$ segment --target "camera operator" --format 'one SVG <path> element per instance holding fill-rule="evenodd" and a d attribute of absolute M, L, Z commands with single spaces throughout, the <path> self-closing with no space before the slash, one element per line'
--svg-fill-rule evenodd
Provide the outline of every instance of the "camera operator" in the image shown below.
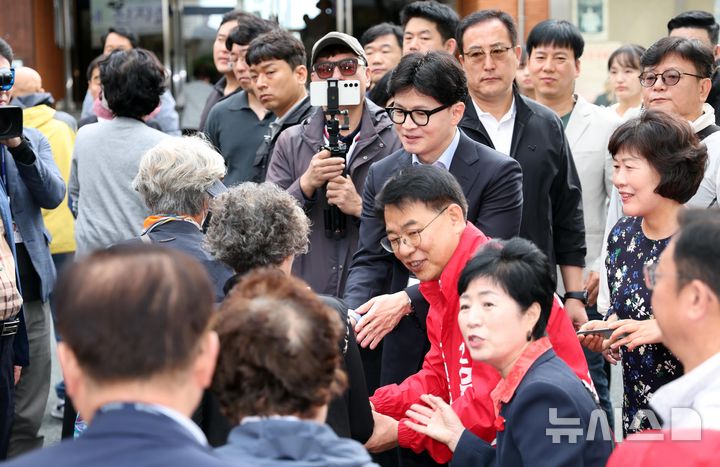
<path fill-rule="evenodd" d="M 278 138 L 268 170 L 267 180 L 278 184 L 300 201 L 313 223 L 310 252 L 297 258 L 293 266 L 293 273 L 308 282 L 316 293 L 342 296 L 349 266 L 358 241 L 358 225 L 362 204 L 360 195 L 370 165 L 400 148 L 401 144 L 385 111 L 364 97 L 371 79 L 366 56 L 358 41 L 347 34 L 332 31 L 318 41 L 313 48 L 311 60 L 313 82 L 335 79 L 341 82 L 345 80 L 358 80 L 361 99 L 358 105 L 340 106 L 340 110 L 347 110 L 348 128 L 340 130 L 340 139 L 347 147 L 346 157 L 331 157 L 330 151 L 321 148 L 328 145 L 328 133 L 325 112 L 320 108 L 306 121 L 283 132 Z M 328 238 L 325 233 L 325 204 L 335 206 L 347 216 L 344 236 Z M 327 195 L 327 204 L 323 199 Z"/>
<path fill-rule="evenodd" d="M 51 363 L 50 356 L 50 316 L 48 298 L 54 284 L 56 275 L 48 246 L 49 236 L 43 223 L 41 208 L 54 209 L 62 202 L 65 195 L 65 185 L 56 165 L 48 141 L 38 130 L 24 127 L 23 135 L 0 140 L 0 168 L 2 187 L 9 198 L 18 270 L 23 301 L 23 312 L 28 339 L 18 338 L 14 341 L 15 365 L 23 366 L 20 378 L 15 389 L 15 410 L 9 449 L 10 457 L 42 446 L 43 440 L 38 434 L 49 392 Z M 0 38 L 0 69 L 10 69 L 13 58 L 12 48 Z M 0 90 L 0 106 L 7 105 L 12 96 L 11 89 Z M 6 414 L 0 412 L 0 419 L 5 420 Z M 17 336 L 24 336 L 22 329 Z"/>

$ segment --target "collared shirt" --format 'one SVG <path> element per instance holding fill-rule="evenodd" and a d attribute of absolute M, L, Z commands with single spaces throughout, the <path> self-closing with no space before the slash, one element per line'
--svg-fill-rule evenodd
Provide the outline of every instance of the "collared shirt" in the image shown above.
<path fill-rule="evenodd" d="M 662 419 L 664 424 L 663 428 L 671 429 L 684 428 L 698 428 L 716 430 L 720 430 L 720 353 L 717 353 L 694 369 L 681 377 L 659 388 L 654 394 L 650 402 L 652 407 Z M 693 410 L 681 410 L 687 408 Z"/>
<path fill-rule="evenodd" d="M 229 187 L 234 186 L 246 181 L 252 180 L 255 173 L 254 164 L 257 152 L 269 130 L 270 123 L 275 120 L 274 113 L 268 112 L 260 120 L 250 106 L 246 90 L 218 102 L 210 112 L 205 127 L 205 132 L 211 142 L 218 150 L 225 160 L 228 171 L 223 181 Z"/>
<path fill-rule="evenodd" d="M 0 321 L 11 319 L 17 315 L 23 302 L 17 287 L 15 268 L 15 263 L 11 249 L 5 238 L 4 225 L 0 221 Z"/>
<path fill-rule="evenodd" d="M 508 111 L 499 121 L 491 114 L 482 110 L 473 99 L 472 101 L 480 121 L 487 132 L 494 145 L 496 150 L 509 156 L 510 154 L 516 111 L 514 95 L 511 105 Z"/>
<path fill-rule="evenodd" d="M 501 379 L 495 388 L 491 393 L 491 397 L 495 410 L 496 417 L 498 418 L 502 404 L 508 403 L 513 397 L 518 387 L 533 364 L 539 357 L 552 347 L 548 337 L 543 337 L 528 344 L 505 378 Z"/>
<path fill-rule="evenodd" d="M 173 420 L 179 425 L 186 429 L 194 439 L 204 446 L 208 445 L 207 439 L 202 431 L 191 419 L 177 411 L 168 407 L 156 404 L 136 403 L 125 403 L 119 402 L 117 403 L 110 403 L 105 405 L 100 408 L 100 412 L 107 412 L 115 410 L 120 410 L 124 408 L 131 408 L 137 411 L 155 413 L 163 415 Z"/>
<path fill-rule="evenodd" d="M 449 170 L 455 153 L 459 143 L 460 137 L 460 130 L 457 128 L 455 134 L 450 144 L 440 156 L 433 164 L 425 164 L 419 160 L 416 154 L 412 154 L 412 164 L 415 165 L 421 164 L 426 165 L 433 165 L 440 166 L 446 170 Z"/>

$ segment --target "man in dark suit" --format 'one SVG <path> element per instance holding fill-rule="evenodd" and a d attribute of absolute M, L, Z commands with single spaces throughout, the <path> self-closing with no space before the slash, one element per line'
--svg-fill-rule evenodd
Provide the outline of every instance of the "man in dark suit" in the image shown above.
<path fill-rule="evenodd" d="M 117 246 L 97 252 L 68 268 L 56 287 L 58 326 L 64 340 L 58 344 L 58 356 L 62 365 L 67 390 L 79 412 L 89 426 L 78 439 L 22 456 L 7 464 L 13 466 L 53 465 L 57 467 L 83 465 L 126 466 L 174 465 L 179 466 L 228 466 L 212 454 L 201 431 L 189 418 L 211 381 L 219 348 L 218 337 L 210 328 L 214 297 L 212 285 L 202 265 L 183 253 L 159 246 L 135 244 Z"/>
<path fill-rule="evenodd" d="M 481 10 L 463 18 L 458 28 L 457 39 L 460 51 L 459 59 L 468 79 L 468 95 L 465 114 L 459 126 L 470 138 L 510 156 L 519 162 L 523 171 L 523 190 L 524 200 L 522 222 L 519 235 L 533 242 L 547 255 L 553 266 L 558 265 L 565 287 L 565 308 L 577 328 L 588 320 L 585 310 L 586 291 L 590 286 L 583 282 L 583 270 L 586 252 L 581 184 L 561 120 L 551 109 L 521 95 L 513 85 L 521 53 L 516 27 L 511 16 L 499 10 Z"/>
<path fill-rule="evenodd" d="M 409 272 L 395 256 L 381 247 L 380 241 L 385 235 L 384 222 L 375 216 L 374 199 L 386 181 L 400 171 L 414 164 L 434 165 L 449 171 L 459 182 L 468 201 L 468 219 L 489 236 L 507 238 L 518 235 L 522 208 L 522 176 L 519 164 L 507 156 L 471 140 L 456 128 L 464 112 L 464 100 L 467 94 L 466 79 L 453 57 L 443 52 L 430 52 L 426 55 L 411 54 L 404 57 L 393 73 L 389 86 L 393 107 L 388 109 L 404 148 L 371 166 L 364 189 L 359 248 L 353 259 L 344 297 L 350 307 L 363 316 L 356 328 L 359 343 L 374 349 L 385 335 L 381 369 L 381 385 L 398 383 L 419 370 L 429 345 L 425 327 L 428 304 L 419 292 L 417 285 L 408 286 Z"/>

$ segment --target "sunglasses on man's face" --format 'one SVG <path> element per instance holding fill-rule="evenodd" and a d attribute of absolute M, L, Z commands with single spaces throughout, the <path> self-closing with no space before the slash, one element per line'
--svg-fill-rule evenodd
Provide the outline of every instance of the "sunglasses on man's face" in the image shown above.
<path fill-rule="evenodd" d="M 356 74 L 359 63 L 358 58 L 348 58 L 337 61 L 331 61 L 319 62 L 313 65 L 313 70 L 320 79 L 328 79 L 332 77 L 336 67 L 338 68 L 342 76 L 352 76 Z"/>

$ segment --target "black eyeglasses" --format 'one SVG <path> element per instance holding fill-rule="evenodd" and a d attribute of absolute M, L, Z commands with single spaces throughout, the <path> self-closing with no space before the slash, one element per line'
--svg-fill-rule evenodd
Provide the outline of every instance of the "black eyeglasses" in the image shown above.
<path fill-rule="evenodd" d="M 683 74 L 684 75 L 692 76 L 701 79 L 705 77 L 695 74 L 682 72 L 672 68 L 666 70 L 662 73 L 657 74 L 649 71 L 644 72 L 639 75 L 639 80 L 642 87 L 653 87 L 657 81 L 658 77 L 660 77 L 665 85 L 670 86 L 676 85 L 680 80 Z"/>
<path fill-rule="evenodd" d="M 336 61 L 330 61 L 320 62 L 313 65 L 313 69 L 319 78 L 324 79 L 328 79 L 332 77 L 336 67 L 338 68 L 342 76 L 352 76 L 356 74 L 359 63 L 358 58 L 349 58 Z"/>
<path fill-rule="evenodd" d="M 448 209 L 449 205 L 444 208 L 431 220 L 422 228 L 417 230 L 407 232 L 391 239 L 392 238 L 386 237 L 382 238 L 380 242 L 381 246 L 387 251 L 391 253 L 397 252 L 400 248 L 401 244 L 405 245 L 409 245 L 414 248 L 418 247 L 421 242 L 421 233 L 425 230 Z"/>
<path fill-rule="evenodd" d="M 407 110 L 394 107 L 388 107 L 385 109 L 393 123 L 398 124 L 403 124 L 406 120 L 407 116 L 410 115 L 412 121 L 418 126 L 424 126 L 428 125 L 430 117 L 434 114 L 446 109 L 452 105 L 446 105 L 430 110 L 424 110 L 420 109 L 412 110 Z"/>

